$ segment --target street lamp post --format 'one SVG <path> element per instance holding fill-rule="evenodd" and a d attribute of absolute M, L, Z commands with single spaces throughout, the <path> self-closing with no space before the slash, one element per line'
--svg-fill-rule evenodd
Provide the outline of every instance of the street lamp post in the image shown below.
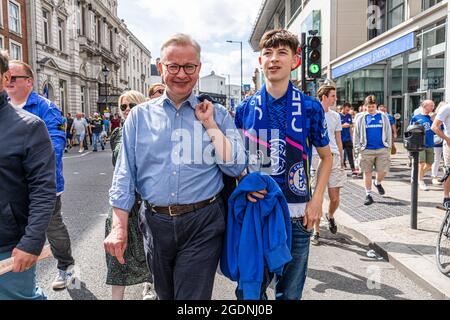
<path fill-rule="evenodd" d="M 103 74 L 105 78 L 105 101 L 106 107 L 109 111 L 108 104 L 108 88 L 107 79 L 110 72 L 110 71 L 105 64 L 102 70 Z M 100 112 L 101 114 L 101 109 Z"/>
<path fill-rule="evenodd" d="M 242 43 L 244 42 L 240 41 L 227 40 L 226 42 L 231 43 L 238 43 L 240 44 L 241 58 L 240 69 L 241 67 L 241 101 L 243 98 L 243 60 Z"/>

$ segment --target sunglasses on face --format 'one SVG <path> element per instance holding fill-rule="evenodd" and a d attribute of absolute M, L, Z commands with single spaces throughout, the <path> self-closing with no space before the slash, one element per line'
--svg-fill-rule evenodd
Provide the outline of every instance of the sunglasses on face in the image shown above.
<path fill-rule="evenodd" d="M 131 109 L 137 105 L 135 103 L 131 103 L 129 104 L 124 104 L 120 105 L 120 108 L 123 113 L 128 107 Z"/>
<path fill-rule="evenodd" d="M 164 89 L 160 89 L 156 91 L 151 95 L 154 96 L 156 94 L 160 94 L 160 95 L 164 94 L 165 89 L 164 91 Z"/>
<path fill-rule="evenodd" d="M 9 81 L 14 82 L 16 82 L 17 79 L 27 79 L 31 77 L 28 76 L 11 76 L 11 80 Z"/>

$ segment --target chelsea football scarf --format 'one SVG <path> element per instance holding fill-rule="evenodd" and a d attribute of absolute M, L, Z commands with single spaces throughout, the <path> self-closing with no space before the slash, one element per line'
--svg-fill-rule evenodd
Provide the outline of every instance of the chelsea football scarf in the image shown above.
<path fill-rule="evenodd" d="M 307 122 L 305 110 L 302 103 L 302 95 L 300 90 L 295 87 L 290 81 L 287 93 L 286 114 L 286 135 L 285 139 L 286 151 L 285 185 L 283 192 L 288 203 L 307 203 L 310 199 L 310 192 L 308 172 L 308 164 L 309 158 L 305 148 L 308 142 L 307 137 Z M 255 108 L 253 125 L 251 130 L 245 130 L 244 135 L 258 145 L 258 153 L 262 153 L 264 157 L 270 159 L 272 137 L 269 125 L 269 111 L 267 105 L 267 91 L 265 85 L 260 92 L 251 98 L 248 103 Z M 267 138 L 264 142 L 261 132 L 267 132 Z"/>

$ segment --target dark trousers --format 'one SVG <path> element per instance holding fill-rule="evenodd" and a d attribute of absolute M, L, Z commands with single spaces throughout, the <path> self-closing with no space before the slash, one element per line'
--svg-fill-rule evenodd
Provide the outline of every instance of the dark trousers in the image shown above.
<path fill-rule="evenodd" d="M 347 142 L 343 142 L 343 148 L 347 158 L 350 164 L 351 170 L 354 171 L 355 169 L 354 159 L 353 154 L 353 145 L 352 141 L 345 141 Z"/>
<path fill-rule="evenodd" d="M 215 275 L 220 257 L 225 227 L 225 213 L 222 199 L 219 199 L 202 209 L 174 217 L 164 214 L 158 214 L 146 209 L 145 216 L 153 238 L 153 258 L 151 262 L 154 279 L 155 290 L 160 300 L 211 300 Z"/>
<path fill-rule="evenodd" d="M 72 256 L 71 249 L 71 244 L 69 234 L 65 225 L 62 218 L 61 211 L 61 196 L 58 195 L 54 211 L 47 230 L 47 237 L 50 244 L 53 255 L 57 260 L 58 262 L 57 268 L 65 271 L 70 265 L 74 264 L 74 260 Z"/>

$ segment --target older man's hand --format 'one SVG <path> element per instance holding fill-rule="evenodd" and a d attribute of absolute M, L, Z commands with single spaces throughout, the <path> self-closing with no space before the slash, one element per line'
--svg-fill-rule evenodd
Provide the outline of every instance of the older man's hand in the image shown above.
<path fill-rule="evenodd" d="M 195 114 L 197 118 L 205 127 L 207 129 L 213 128 L 215 126 L 214 117 L 214 104 L 207 100 L 204 100 L 203 102 L 196 106 L 195 113 Z"/>
<path fill-rule="evenodd" d="M 35 265 L 39 257 L 25 252 L 19 249 L 15 248 L 12 253 L 12 256 L 14 259 L 13 269 L 12 272 L 17 273 L 24 272 L 26 271 Z"/>
<path fill-rule="evenodd" d="M 110 233 L 106 238 L 104 242 L 105 251 L 111 255 L 117 258 L 120 264 L 125 264 L 124 255 L 125 250 L 127 246 L 128 231 L 122 227 L 118 226 L 117 227 L 113 227 Z"/>

